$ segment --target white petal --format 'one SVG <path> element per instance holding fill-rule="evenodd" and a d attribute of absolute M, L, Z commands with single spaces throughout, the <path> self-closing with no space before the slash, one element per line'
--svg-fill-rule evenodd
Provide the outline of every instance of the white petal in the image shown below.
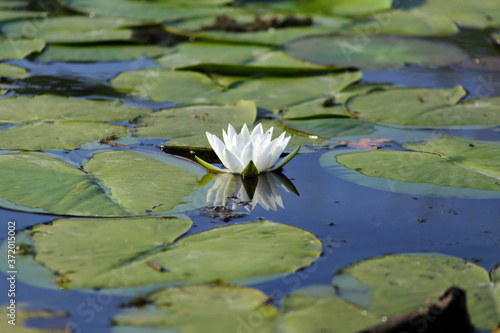
<path fill-rule="evenodd" d="M 251 136 L 253 141 L 256 137 L 262 137 L 263 133 L 263 129 L 261 123 L 259 123 L 253 130 Z"/>
<path fill-rule="evenodd" d="M 240 155 L 240 161 L 242 165 L 246 167 L 248 164 L 253 158 L 253 154 L 254 150 L 253 144 L 250 140 L 243 149 Z"/>
<path fill-rule="evenodd" d="M 206 132 L 207 137 L 210 144 L 214 150 L 216 154 L 224 165 L 227 167 L 225 158 L 223 152 L 225 148 L 225 147 L 224 143 L 216 136 L 208 132 Z"/>
<path fill-rule="evenodd" d="M 243 142 L 243 146 L 245 146 L 247 143 L 251 141 L 251 136 L 247 126 L 246 123 L 243 126 L 239 136 L 240 140 L 241 141 Z"/>
<path fill-rule="evenodd" d="M 270 162 L 271 152 L 273 148 L 273 144 L 269 144 L 264 146 L 259 146 L 258 152 L 254 158 L 253 161 L 259 171 L 259 172 L 263 172 L 271 166 Z"/>
<path fill-rule="evenodd" d="M 227 168 L 231 170 L 231 172 L 236 173 L 241 173 L 244 167 L 242 165 L 240 161 L 236 155 L 235 155 L 230 151 L 226 148 L 225 148 L 223 152 L 224 158 L 226 159 L 227 165 L 225 164 Z"/>

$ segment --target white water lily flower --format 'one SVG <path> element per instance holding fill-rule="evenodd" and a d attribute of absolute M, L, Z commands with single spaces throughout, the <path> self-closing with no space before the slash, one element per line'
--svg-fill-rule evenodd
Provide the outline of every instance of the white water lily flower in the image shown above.
<path fill-rule="evenodd" d="M 213 171 L 226 172 L 248 175 L 254 175 L 265 172 L 276 170 L 281 168 L 293 158 L 298 152 L 300 147 L 278 162 L 279 157 L 286 147 L 292 136 L 285 137 L 285 132 L 281 134 L 278 138 L 271 140 L 273 131 L 273 127 L 264 133 L 261 124 L 258 124 L 251 133 L 245 123 L 239 135 L 230 124 L 227 133 L 223 130 L 223 142 L 216 136 L 208 132 L 206 134 L 210 144 L 221 161 L 227 169 L 220 169 L 196 157 L 197 161 L 206 168 Z"/>

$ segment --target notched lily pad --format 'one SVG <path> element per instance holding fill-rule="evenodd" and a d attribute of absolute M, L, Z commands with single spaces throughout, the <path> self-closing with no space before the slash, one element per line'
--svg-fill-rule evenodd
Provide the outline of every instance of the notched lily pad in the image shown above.
<path fill-rule="evenodd" d="M 413 150 L 409 151 L 382 150 L 354 153 L 344 153 L 330 152 L 323 155 L 320 162 L 325 169 L 333 174 L 346 178 L 362 185 L 380 189 L 407 193 L 429 195 L 443 195 L 455 197 L 494 198 L 500 197 L 500 186 L 498 180 L 500 176 L 498 166 L 500 162 L 500 146 L 486 143 L 448 139 L 439 139 L 423 144 L 406 144 L 405 147 Z M 348 171 L 343 166 L 353 170 Z"/>
<path fill-rule="evenodd" d="M 152 326 L 179 330 L 183 332 L 203 332 L 208 327 L 215 332 L 232 332 L 242 325 L 242 318 L 248 318 L 254 314 L 258 314 L 260 319 L 255 332 L 265 332 L 264 328 L 271 329 L 278 312 L 276 308 L 266 304 L 269 298 L 259 290 L 220 282 L 206 285 L 197 285 L 167 288 L 147 295 L 145 300 L 153 303 L 141 309 L 137 308 L 125 309 L 113 318 L 113 322 L 118 326 L 113 329 L 114 333 L 126 332 L 125 327 L 133 327 L 140 329 Z"/>
<path fill-rule="evenodd" d="M 32 238 L 37 260 L 49 269 L 65 276 L 68 288 L 97 288 L 137 287 L 154 284 L 176 284 L 206 282 L 218 279 L 258 281 L 275 278 L 277 274 L 288 273 L 309 265 L 319 257 L 322 246 L 320 241 L 312 234 L 301 229 L 269 221 L 262 221 L 238 224 L 210 230 L 192 235 L 172 243 L 172 241 L 185 232 L 184 223 L 181 232 L 165 233 L 157 223 L 150 222 L 150 228 L 145 228 L 143 219 L 128 220 L 114 220 L 110 223 L 94 220 L 59 220 L 50 225 L 38 225 L 33 229 Z M 106 256 L 95 252 L 97 244 L 102 244 L 98 247 Z M 169 226 L 169 220 L 165 220 L 165 227 Z M 123 280 L 117 280 L 116 276 L 123 276 Z M 124 229 L 130 230 L 124 237 Z M 127 223 L 128 227 L 124 228 L 122 222 Z M 94 242 L 88 242 L 89 236 Z"/>
<path fill-rule="evenodd" d="M 32 211 L 63 215 L 90 216 L 118 216 L 145 215 L 153 213 L 163 214 L 197 208 L 205 204 L 188 197 L 196 188 L 199 177 L 205 174 L 205 170 L 195 164 L 164 155 L 126 151 L 110 151 L 95 154 L 82 169 L 75 168 L 60 160 L 37 154 L 8 154 L 0 155 L 0 177 L 2 185 L 7 189 L 0 194 L 0 206 L 23 211 Z"/>
<path fill-rule="evenodd" d="M 297 58 L 306 60 L 316 64 L 358 67 L 367 70 L 378 70 L 401 67 L 407 64 L 414 64 L 426 67 L 444 66 L 462 61 L 468 57 L 467 53 L 452 44 L 420 39 L 413 39 L 389 36 L 340 36 L 312 37 L 298 40 L 287 44 L 284 49 L 285 52 Z"/>
<path fill-rule="evenodd" d="M 4 38 L 0 37 L 0 60 L 18 60 L 22 59 L 28 55 L 36 52 L 40 52 L 44 49 L 45 45 L 44 41 L 40 39 L 26 39 Z"/>
<path fill-rule="evenodd" d="M 339 270 L 332 282 L 341 297 L 379 316 L 398 316 L 417 309 L 426 307 L 428 298 L 434 303 L 444 291 L 454 285 L 467 291 L 467 305 L 472 323 L 477 328 L 490 330 L 497 325 L 500 318 L 499 306 L 500 298 L 499 286 L 490 284 L 488 273 L 481 267 L 459 258 L 438 254 L 415 254 L 392 255 L 364 260 Z"/>

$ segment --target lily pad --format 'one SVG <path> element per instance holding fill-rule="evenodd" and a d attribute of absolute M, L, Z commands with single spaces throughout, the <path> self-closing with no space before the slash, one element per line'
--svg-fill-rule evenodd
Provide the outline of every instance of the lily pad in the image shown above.
<path fill-rule="evenodd" d="M 478 3 L 473 3 L 466 0 L 427 0 L 417 9 L 428 13 L 447 16 L 459 25 L 471 28 L 483 29 L 493 27 L 500 27 L 500 3 L 495 0 L 485 0 Z"/>
<path fill-rule="evenodd" d="M 197 72 L 181 71 L 173 71 L 150 69 L 139 70 L 121 73 L 111 81 L 112 86 L 116 89 L 136 95 L 156 100 L 173 102 L 179 104 L 209 104 L 213 101 L 213 97 L 221 92 L 222 88 L 216 85 L 207 76 Z"/>
<path fill-rule="evenodd" d="M 326 98 L 325 97 L 299 104 L 284 110 L 283 118 L 291 120 L 300 119 L 327 118 L 332 117 L 347 118 L 352 116 L 348 111 L 345 105 L 347 100 L 357 95 L 362 95 L 377 90 L 385 89 L 389 85 L 375 84 L 356 84 Z"/>
<path fill-rule="evenodd" d="M 86 121 L 59 121 L 55 122 L 45 122 L 26 124 L 15 127 L 5 129 L 0 132 L 0 149 L 23 150 L 69 149 L 81 148 L 83 144 L 100 140 L 111 140 L 122 137 L 127 136 L 127 128 L 123 126 L 100 122 Z"/>
<path fill-rule="evenodd" d="M 42 20 L 27 20 L 17 21 L 5 24 L 1 27 L 4 34 L 29 38 L 40 38 L 44 40 L 48 43 L 78 43 L 110 41 L 121 41 L 133 39 L 133 31 L 129 28 L 156 24 L 156 21 L 147 21 L 132 19 L 101 17 L 90 18 L 85 16 L 66 16 L 64 17 L 53 17 Z"/>
<path fill-rule="evenodd" d="M 151 228 L 144 228 L 144 219 L 130 220 L 110 222 L 93 220 L 59 220 L 50 225 L 37 225 L 32 236 L 36 259 L 47 268 L 67 277 L 69 288 L 103 288 L 134 287 L 164 283 L 177 284 L 215 281 L 217 279 L 258 281 L 274 278 L 279 274 L 293 272 L 314 262 L 321 252 L 321 242 L 311 233 L 298 228 L 268 221 L 261 221 L 231 225 L 206 231 L 173 242 L 171 241 L 186 231 L 165 233 L 155 223 L 151 223 Z M 128 223 L 130 232 L 123 237 L 123 222 Z M 107 253 L 104 257 L 95 251 L 97 244 L 101 244 L 102 253 Z M 86 235 L 92 235 L 93 242 L 89 243 Z M 121 281 L 116 281 L 116 276 L 125 276 Z M 128 249 L 119 244 L 127 244 Z"/>
<path fill-rule="evenodd" d="M 45 42 L 40 39 L 24 39 L 4 38 L 0 38 L 0 60 L 10 59 L 14 60 L 18 60 L 22 59 L 28 55 L 35 52 L 39 52 L 43 50 L 45 46 Z"/>
<path fill-rule="evenodd" d="M 177 45 L 174 51 L 156 60 L 157 63 L 164 67 L 175 69 L 183 69 L 203 71 L 203 70 L 220 73 L 225 73 L 233 75 L 241 74 L 246 75 L 257 73 L 272 74 L 288 74 L 314 72 L 323 72 L 335 70 L 339 70 L 339 67 L 332 66 L 328 67 L 309 63 L 289 56 L 280 51 L 274 51 L 270 48 L 247 45 L 219 44 L 215 43 L 205 43 L 201 42 L 193 43 L 188 42 Z"/>
<path fill-rule="evenodd" d="M 180 104 L 206 104 L 219 103 L 228 104 L 235 103 L 241 100 L 252 100 L 256 102 L 257 106 L 271 110 L 275 110 L 317 98 L 326 95 L 336 93 L 353 83 L 361 79 L 361 72 L 350 72 L 334 74 L 293 77 L 263 77 L 249 78 L 225 89 L 216 84 L 206 76 L 200 73 L 183 71 L 149 70 L 140 70 L 122 73 L 112 80 L 112 86 L 120 90 L 155 100 L 168 101 Z"/>
<path fill-rule="evenodd" d="M 29 5 L 29 1 L 27 0 L 2 0 L 4 1 L 0 1 L 0 8 L 6 8 L 10 9 L 19 8 L 23 8 Z"/>
<path fill-rule="evenodd" d="M 43 18 L 47 16 L 47 13 L 36 11 L 14 10 L 2 9 L 0 12 L 0 22 L 15 20 L 29 18 Z M 10 37 L 20 37 L 20 35 L 15 35 L 13 36 L 6 34 Z M 1 9 L 4 6 L 0 6 Z M 8 5 L 7 2 L 6 5 Z M 5 30 L 4 33 L 5 35 Z"/>
<path fill-rule="evenodd" d="M 141 309 L 133 308 L 124 310 L 113 318 L 113 322 L 119 326 L 113 328 L 113 333 L 126 332 L 123 327 L 135 327 L 143 329 L 151 326 L 174 329 L 184 332 L 204 332 L 208 326 L 212 332 L 233 332 L 254 314 L 258 314 L 259 318 L 258 326 L 247 323 L 248 327 L 252 327 L 254 332 L 272 331 L 277 311 L 275 307 L 266 304 L 268 297 L 259 290 L 235 285 L 218 283 L 220 284 L 186 286 L 180 287 L 170 287 L 147 295 L 148 300 L 154 301 L 153 305 Z"/>
<path fill-rule="evenodd" d="M 337 93 L 353 83 L 359 81 L 362 75 L 361 72 L 347 72 L 345 73 L 297 77 L 272 77 L 252 78 L 240 83 L 233 88 L 225 91 L 217 97 L 217 101 L 225 103 L 233 103 L 238 100 L 243 99 L 254 100 L 258 106 L 270 110 L 278 110 L 321 97 Z"/>
<path fill-rule="evenodd" d="M 190 1 L 188 7 L 185 1 L 160 1 L 148 2 L 138 1 L 116 0 L 98 1 L 100 0 L 62 0 L 68 7 L 76 11 L 90 14 L 106 16 L 114 16 L 130 18 L 147 19 L 157 19 L 167 21 L 174 21 L 193 17 L 213 15 L 219 11 L 217 5 L 219 5 L 229 2 L 224 0 L 210 0 Z M 233 8 L 224 8 L 225 12 L 230 13 Z"/>
<path fill-rule="evenodd" d="M 139 118 L 136 123 L 145 126 L 141 127 L 135 127 L 133 130 L 134 135 L 170 138 L 164 145 L 168 146 L 183 147 L 192 149 L 201 148 L 210 148 L 207 138 L 205 134 L 207 131 L 218 135 L 231 124 L 239 129 L 244 123 L 250 124 L 254 123 L 257 113 L 255 103 L 251 101 L 241 101 L 234 105 L 218 106 L 198 106 L 168 109 Z"/>
<path fill-rule="evenodd" d="M 498 286 L 489 287 L 490 280 L 487 272 L 481 267 L 458 258 L 437 254 L 399 254 L 365 260 L 339 270 L 332 282 L 341 297 L 380 316 L 398 316 L 425 306 L 429 297 L 431 302 L 435 302 L 446 289 L 452 286 L 456 286 L 463 289 L 467 292 L 467 303 L 472 323 L 476 328 L 485 329 L 491 329 L 497 325 L 500 319 L 499 307 L 500 303 L 500 294 Z"/>
<path fill-rule="evenodd" d="M 444 36 L 456 34 L 459 30 L 456 24 L 447 16 L 416 10 L 407 11 L 399 10 L 394 10 L 388 13 L 377 14 L 372 17 L 366 22 L 361 23 L 349 28 L 355 33 L 370 35 L 386 35 L 409 36 Z"/>
<path fill-rule="evenodd" d="M 13 65 L 2 63 L 0 63 L 0 78 L 20 78 L 26 75 L 27 71 L 27 70 L 21 67 Z M 3 114 L 3 109 L 2 112 Z"/>
<path fill-rule="evenodd" d="M 0 322 L 0 329 L 2 332 L 17 333 L 68 333 L 67 326 L 71 321 L 68 313 L 63 311 L 59 312 L 44 311 L 38 310 L 28 310 L 24 308 L 29 304 L 25 303 L 20 303 L 16 302 L 15 304 L 13 325 L 8 321 L 12 320 L 9 315 L 10 311 L 7 307 L 11 304 L 4 304 L 0 306 L 1 309 L 0 314 L 4 320 Z M 38 319 L 52 319 L 57 320 L 56 327 L 48 328 L 35 328 L 31 326 L 27 326 L 28 321 Z"/>
<path fill-rule="evenodd" d="M 0 99 L 0 123 L 4 124 L 15 123 L 19 123 L 33 121 L 83 120 L 92 121 L 117 122 L 130 121 L 138 116 L 147 114 L 152 110 L 129 107 L 120 102 L 112 101 L 83 100 L 51 95 L 39 95 L 33 97 L 19 96 Z"/>
<path fill-rule="evenodd" d="M 456 46 L 445 43 L 420 39 L 413 39 L 389 36 L 355 36 L 342 36 L 312 37 L 298 40 L 287 44 L 284 49 L 285 52 L 297 58 L 302 59 L 318 64 L 325 65 L 352 66 L 368 70 L 378 70 L 401 67 L 407 64 L 414 64 L 422 66 L 435 67 L 444 66 L 462 61 L 468 57 L 467 53 Z"/>
<path fill-rule="evenodd" d="M 312 136 L 316 136 L 324 139 L 347 136 L 367 135 L 375 131 L 374 127 L 372 124 L 354 119 L 349 119 L 338 117 L 331 117 L 329 118 L 317 118 L 309 119 L 287 120 L 283 121 L 284 125 L 298 131 L 306 133 Z"/>
<path fill-rule="evenodd" d="M 407 193 L 429 195 L 442 195 L 456 197 L 495 198 L 500 197 L 500 184 L 498 186 L 500 158 L 500 146 L 486 143 L 448 139 L 439 139 L 423 144 L 405 144 L 406 148 L 412 149 L 412 151 L 402 151 L 384 150 L 339 154 L 335 152 L 326 153 L 321 158 L 320 163 L 325 169 L 333 174 L 346 178 L 362 185 L 380 189 Z M 344 167 L 353 170 L 348 172 Z"/>
<path fill-rule="evenodd" d="M 322 332 L 351 333 L 360 331 L 380 323 L 380 320 L 375 316 L 366 313 L 363 309 L 352 305 L 336 295 L 333 288 L 325 286 L 311 286 L 293 292 L 293 293 L 285 295 L 282 301 L 282 312 L 280 320 L 280 326 L 286 328 L 282 331 L 289 333 Z"/>
<path fill-rule="evenodd" d="M 500 122 L 500 97 L 494 97 L 473 99 L 457 104 L 467 93 L 460 85 L 454 88 L 444 89 L 418 88 L 395 88 L 384 91 L 377 91 L 362 96 L 358 96 L 349 101 L 348 106 L 349 110 L 357 115 L 361 119 L 378 123 L 431 128 L 450 127 L 455 128 L 471 126 L 478 127 L 496 127 Z"/>
<path fill-rule="evenodd" d="M 61 45 L 50 45 L 36 59 L 40 61 L 58 61 L 75 62 L 122 61 L 136 59 L 142 57 L 154 58 L 165 54 L 171 51 L 169 47 L 154 45 L 87 45 L 83 46 Z"/>
<path fill-rule="evenodd" d="M 0 206 L 12 209 L 64 215 L 89 216 L 118 216 L 145 215 L 149 213 L 159 213 L 163 214 L 196 208 L 205 203 L 195 202 L 187 196 L 196 189 L 198 178 L 205 174 L 204 170 L 195 164 L 167 156 L 148 153 L 139 153 L 127 151 L 109 151 L 95 154 L 89 162 L 81 169 L 71 166 L 63 161 L 37 154 L 8 154 L 0 155 L 0 164 L 1 186 L 7 189 L 0 194 Z"/>

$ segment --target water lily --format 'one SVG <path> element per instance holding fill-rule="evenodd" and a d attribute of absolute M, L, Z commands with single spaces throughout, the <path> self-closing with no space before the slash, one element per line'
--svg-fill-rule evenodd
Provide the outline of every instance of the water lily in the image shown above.
<path fill-rule="evenodd" d="M 273 127 L 264 133 L 260 123 L 250 133 L 245 123 L 239 135 L 230 124 L 227 131 L 223 130 L 223 143 L 217 136 L 207 132 L 208 141 L 223 164 L 228 169 L 221 169 L 206 162 L 197 157 L 197 161 L 206 168 L 213 171 L 234 173 L 245 175 L 256 175 L 260 173 L 276 170 L 281 168 L 291 160 L 298 152 L 300 147 L 279 161 L 278 160 L 292 136 L 285 137 L 285 132 L 281 134 L 278 138 L 271 140 L 273 131 Z"/>

